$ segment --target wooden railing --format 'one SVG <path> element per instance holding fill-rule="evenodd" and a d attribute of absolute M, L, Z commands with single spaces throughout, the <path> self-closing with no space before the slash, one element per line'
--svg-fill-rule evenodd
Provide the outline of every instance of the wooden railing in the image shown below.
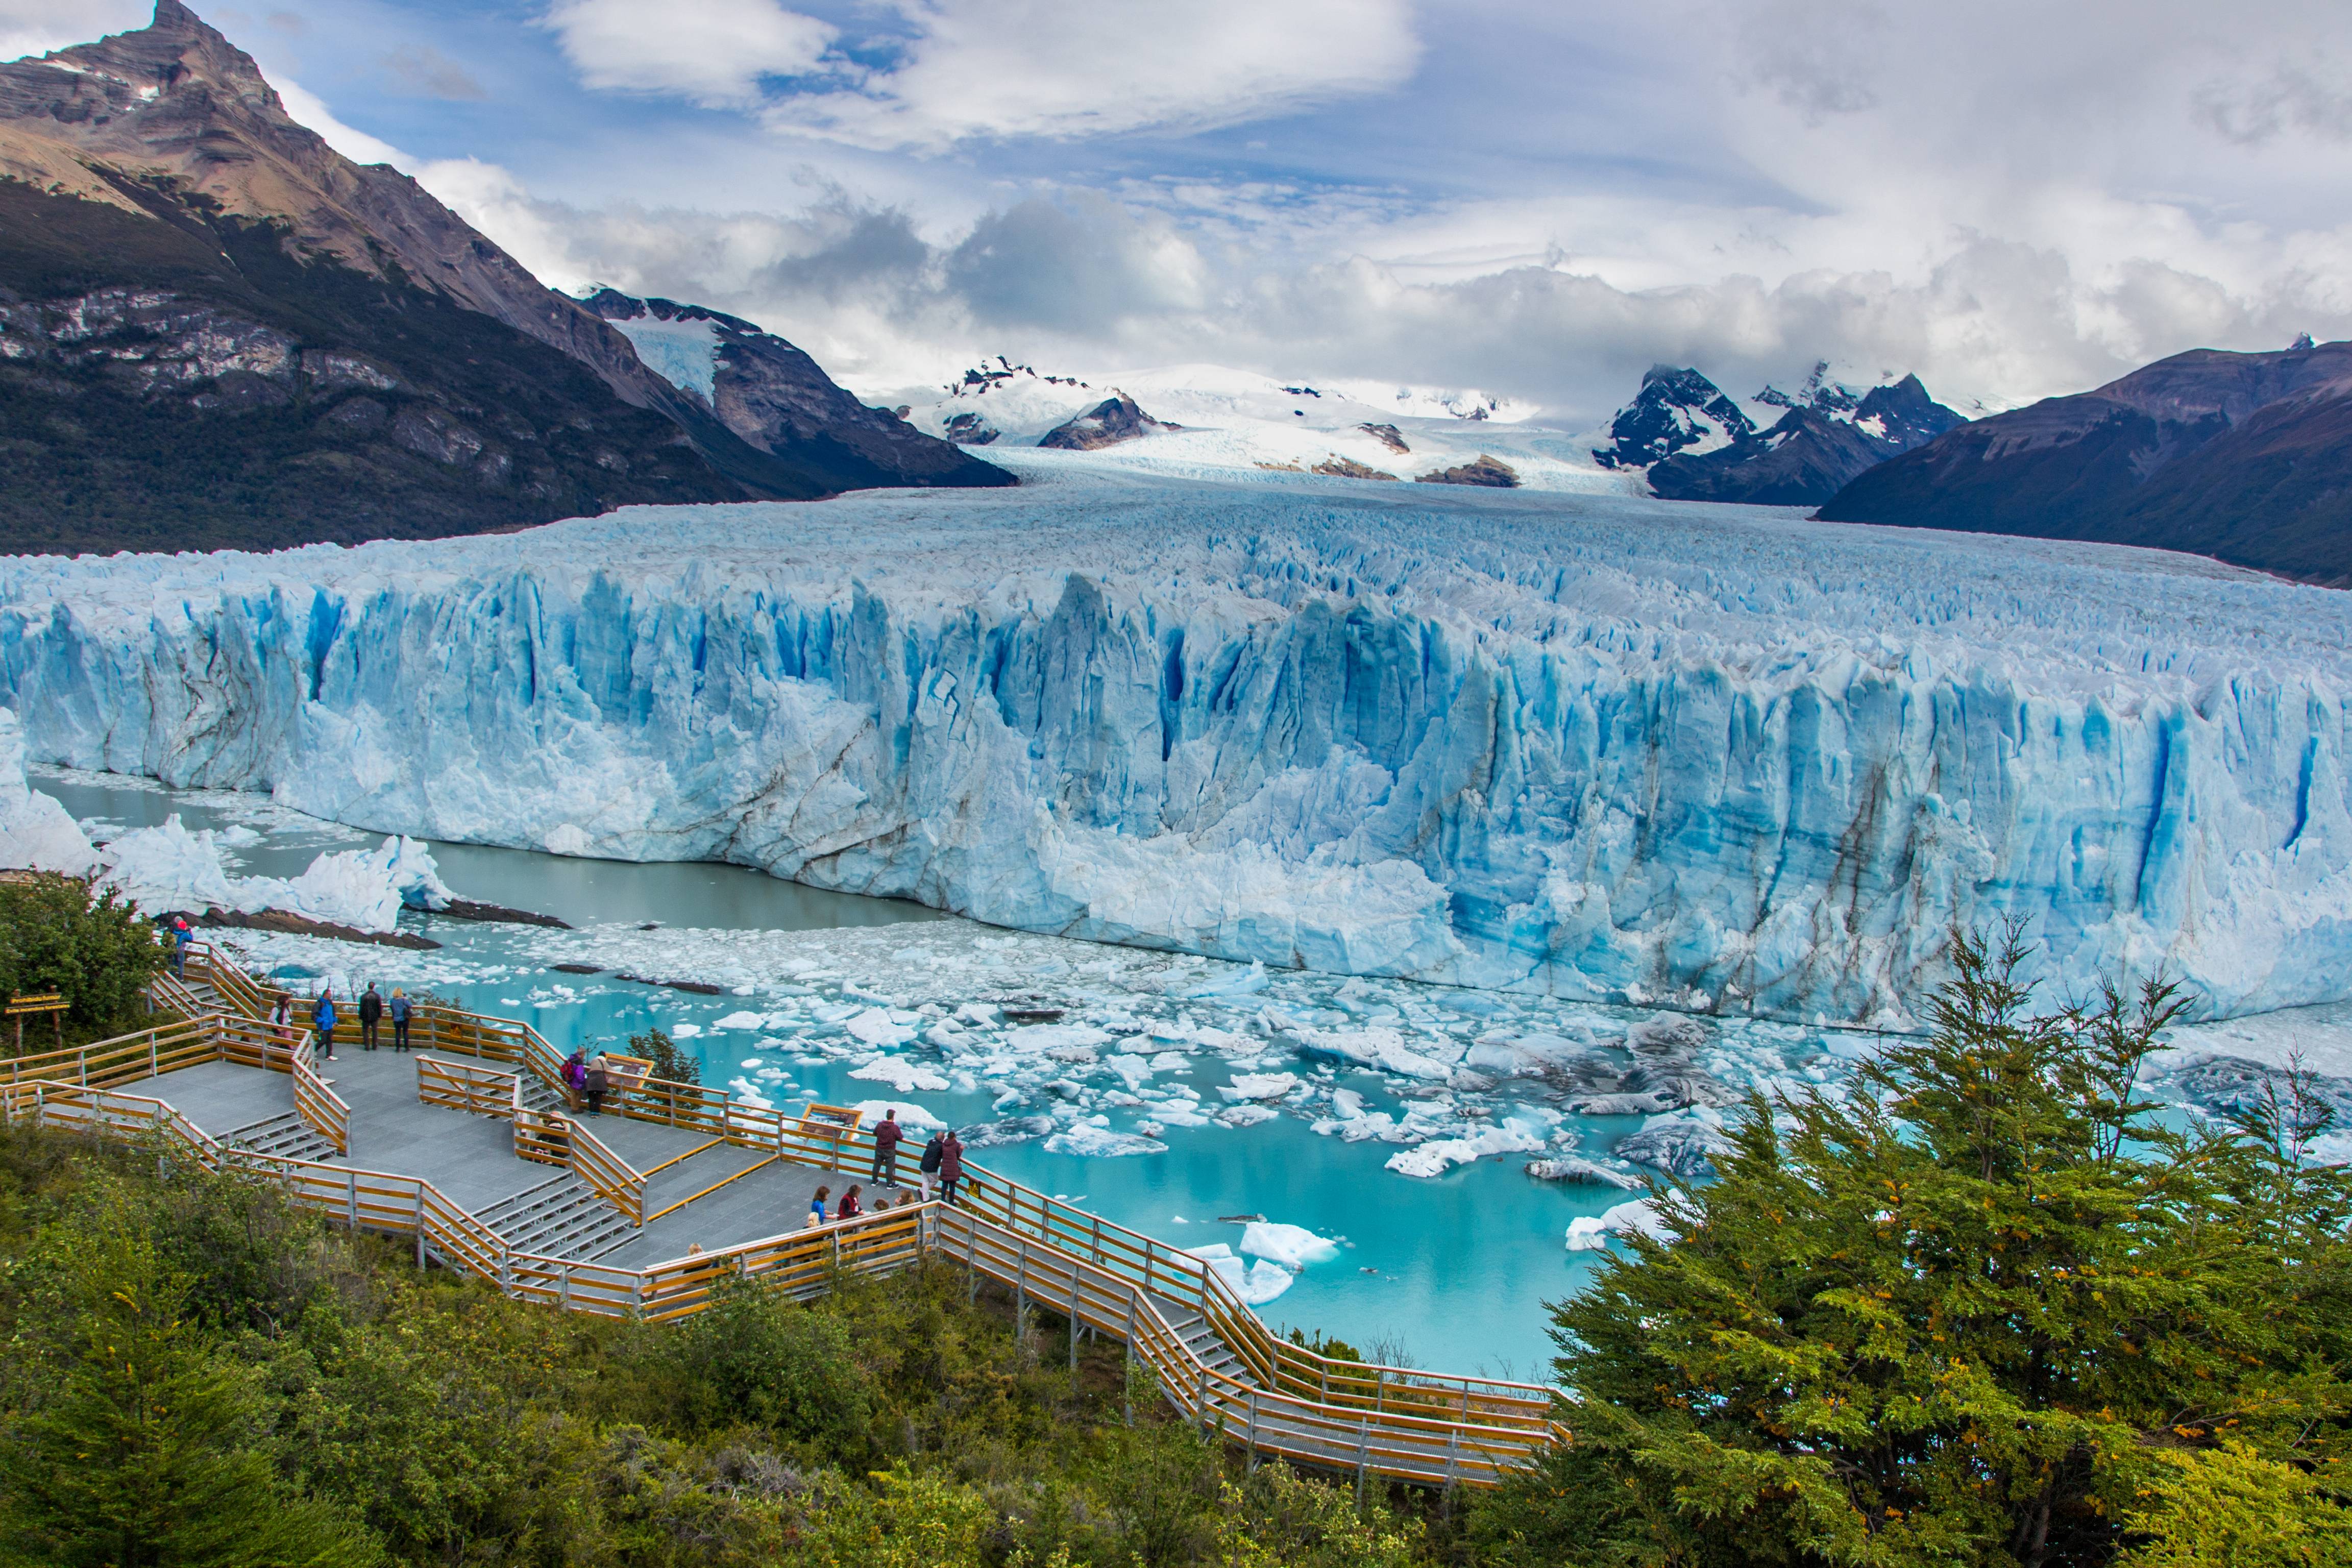
<path fill-rule="evenodd" d="M 422 1054 L 415 1061 L 419 1102 L 512 1121 L 520 1103 L 520 1075 L 515 1071 L 481 1068 L 468 1063 L 445 1061 Z"/>
<path fill-rule="evenodd" d="M 0 1062 L 0 1082 L 44 1080 L 101 1088 L 137 1080 L 219 1058 L 214 1022 L 201 1017 L 163 1025 L 89 1045 L 24 1056 Z"/>
<path fill-rule="evenodd" d="M 836 1269 L 883 1271 L 935 1250 L 1076 1323 L 1123 1337 L 1180 1410 L 1237 1442 L 1313 1463 L 1437 1483 L 1486 1484 L 1554 1439 L 1552 1391 L 1538 1384 L 1455 1376 L 1331 1358 L 1276 1338 L 1204 1260 L 969 1163 L 957 1208 L 927 1204 L 636 1269 L 514 1254 L 495 1233 L 418 1179 L 275 1160 L 269 1168 L 297 1170 L 296 1197 L 373 1227 L 415 1230 L 421 1249 L 497 1282 L 511 1294 L 583 1310 L 670 1319 L 700 1310 L 719 1279 L 755 1277 L 801 1295 L 819 1293 Z M 526 1074 L 561 1089 L 562 1055 L 527 1025 L 429 1005 L 416 1009 L 415 1044 L 510 1066 L 507 1070 L 436 1062 L 460 1108 L 511 1118 L 519 1156 L 568 1166 L 635 1224 L 644 1224 L 645 1177 L 572 1117 L 529 1111 L 523 1096 Z M 608 1112 L 677 1127 L 813 1168 L 863 1168 L 873 1156 L 870 1132 L 754 1105 L 698 1086 L 652 1079 L 620 1086 L 607 1100 Z M 46 1086 L 51 1096 L 221 1057 L 289 1070 L 292 1054 L 244 1019 L 220 1018 L 16 1063 L 7 1093 L 22 1093 L 37 1062 L 70 1069 L 75 1082 Z M 1166 1307 L 1201 1313 L 1241 1363 L 1232 1373 L 1210 1370 L 1165 1318 Z M 145 1130 L 157 1112 L 125 1109 L 101 1130 Z M 166 1105 L 163 1126 L 186 1126 Z M 211 973 L 235 970 L 207 954 Z"/>
<path fill-rule="evenodd" d="M 291 1049 L 289 1065 L 294 1109 L 302 1121 L 329 1142 L 338 1155 L 348 1155 L 350 1144 L 350 1107 L 320 1079 L 314 1067 L 315 1046 L 306 1041 Z"/>
<path fill-rule="evenodd" d="M 645 1224 L 644 1197 L 646 1178 L 593 1133 L 578 1118 L 562 1118 L 569 1146 L 569 1165 L 573 1173 L 599 1193 L 636 1226 Z"/>

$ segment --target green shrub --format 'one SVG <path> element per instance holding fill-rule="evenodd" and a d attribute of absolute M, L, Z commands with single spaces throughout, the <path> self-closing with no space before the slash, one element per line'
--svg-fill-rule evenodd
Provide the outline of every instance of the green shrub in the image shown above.
<path fill-rule="evenodd" d="M 144 1020 L 143 987 L 168 965 L 169 953 L 147 921 L 111 890 L 98 894 L 79 879 L 58 876 L 41 876 L 0 884 L 0 996 L 57 992 L 69 1004 L 65 1020 L 77 1039 L 86 1040 L 138 1027 Z M 53 1047 L 47 1021 L 35 1021 L 26 1031 L 26 1049 L 30 1053 Z M 0 1040 L 0 1049 L 14 1050 L 14 1026 Z"/>

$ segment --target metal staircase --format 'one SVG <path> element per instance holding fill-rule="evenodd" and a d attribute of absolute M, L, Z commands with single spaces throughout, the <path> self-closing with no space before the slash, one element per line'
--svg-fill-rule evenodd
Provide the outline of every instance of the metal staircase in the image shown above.
<path fill-rule="evenodd" d="M 568 1171 L 479 1211 L 475 1217 L 500 1237 L 513 1252 L 566 1260 L 592 1260 L 632 1239 L 635 1227 L 589 1184 Z"/>
<path fill-rule="evenodd" d="M 278 1158 L 326 1162 L 341 1158 L 331 1142 L 303 1121 L 298 1112 L 290 1110 L 233 1129 L 218 1140 L 224 1147 L 263 1158 Z"/>

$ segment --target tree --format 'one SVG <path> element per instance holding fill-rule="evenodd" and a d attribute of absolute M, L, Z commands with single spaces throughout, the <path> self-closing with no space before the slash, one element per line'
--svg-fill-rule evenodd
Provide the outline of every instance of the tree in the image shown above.
<path fill-rule="evenodd" d="M 135 1213 L 79 1237 L 80 1246 L 52 1255 L 64 1276 L 64 1306 L 70 1339 L 54 1393 L 21 1419 L 0 1459 L 8 1484 L 0 1509 L 0 1561 L 68 1568 L 342 1568 L 377 1562 L 373 1542 L 321 1505 L 288 1491 L 262 1438 L 266 1413 L 247 1373 L 206 1345 L 182 1313 L 186 1282 L 165 1264 Z"/>
<path fill-rule="evenodd" d="M 2295 1160 L 2291 1131 L 2174 1130 L 2139 1091 L 2148 1053 L 2185 1005 L 2170 984 L 2106 990 L 2096 1005 L 2032 1016 L 2015 931 L 1998 943 L 1956 934 L 1953 979 L 1929 1005 L 1930 1033 L 1864 1065 L 1849 1092 L 1750 1100 L 1714 1185 L 1657 1200 L 1674 1241 L 1636 1238 L 1583 1296 L 1554 1309 L 1572 1444 L 1601 1486 L 1559 1506 L 1598 1508 L 1615 1520 L 1604 1557 L 1662 1564 L 2089 1564 L 2111 1562 L 2151 1495 L 2179 1479 L 2170 1454 L 2213 1454 L 2225 1441 L 2303 1476 L 2334 1477 L 2346 1440 L 2346 1176 Z"/>
<path fill-rule="evenodd" d="M 142 991 L 164 966 L 169 957 L 144 917 L 110 889 L 99 895 L 79 879 L 44 875 L 0 884 L 0 996 L 57 991 L 68 1001 L 68 1023 L 86 1038 L 109 1029 L 135 1027 Z"/>

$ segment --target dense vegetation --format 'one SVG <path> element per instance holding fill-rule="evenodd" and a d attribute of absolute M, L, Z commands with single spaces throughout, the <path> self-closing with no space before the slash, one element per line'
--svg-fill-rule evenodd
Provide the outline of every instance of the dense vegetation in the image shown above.
<path fill-rule="evenodd" d="M 2030 1016 L 2020 947 L 1956 941 L 1957 980 L 1932 1002 L 1933 1037 L 1899 1046 L 1860 1070 L 1849 1094 L 1753 1101 L 1717 1183 L 1660 1205 L 1678 1241 L 1637 1243 L 1555 1316 L 1575 1441 L 1486 1516 L 1486 1542 L 1505 1561 L 1743 1564 L 2339 1564 L 2352 1563 L 2352 1391 L 2344 1380 L 2352 1349 L 2352 1180 L 2305 1158 L 2332 1114 L 2294 1076 L 2237 1127 L 2180 1131 L 2139 1092 L 2152 1043 L 2182 1005 L 2164 985 L 2046 1016 Z"/>
<path fill-rule="evenodd" d="M 142 1153 L 18 1130 L 0 1133 L 0 1562 L 30 1564 L 722 1564 L 746 1563 L 930 1568 L 984 1563 L 1404 1564 L 1424 1535 L 1376 1504 L 1360 1517 L 1350 1493 L 1268 1468 L 1247 1477 L 1126 1378 L 1118 1347 L 1089 1344 L 1073 1377 L 1059 1336 L 1029 1321 L 1016 1333 L 1000 1300 L 968 1304 L 963 1275 L 944 1266 L 887 1282 L 850 1281 L 810 1309 L 750 1286 L 673 1328 L 601 1321 L 508 1301 L 485 1287 L 415 1271 L 399 1247 L 343 1237 L 258 1184 L 175 1169 Z"/>
<path fill-rule="evenodd" d="M 78 879 L 43 875 L 0 882 L 0 1001 L 37 993 L 58 993 L 69 1005 L 63 1020 L 65 1043 L 78 1044 L 130 1031 L 147 1022 L 142 989 L 168 962 L 147 921 L 112 892 L 97 893 Z M 28 1024 L 24 1048 L 34 1053 L 56 1048 L 58 1037 L 48 1018 Z M 0 1037 L 0 1054 L 14 1050 L 16 1032 L 12 1026 Z"/>
<path fill-rule="evenodd" d="M 873 1564 L 928 1568 L 1191 1564 L 1451 1565 L 2275 1568 L 2352 1564 L 2352 1179 L 2307 1157 L 2331 1114 L 2294 1073 L 2233 1127 L 2181 1127 L 2140 1093 L 2150 1047 L 2179 1006 L 2163 985 L 2042 1016 L 2015 977 L 2022 952 L 1962 940 L 1928 1039 L 1897 1044 L 1840 1094 L 1752 1102 L 1715 1184 L 1660 1199 L 1677 1240 L 1633 1240 L 1584 1295 L 1555 1308 L 1567 1443 L 1495 1494 L 1451 1500 L 1400 1489 L 1370 1497 L 1269 1464 L 1253 1473 L 1174 1419 L 1114 1344 L 1085 1344 L 1075 1373 L 1056 1319 L 1013 1321 L 1009 1302 L 944 1264 L 888 1281 L 847 1279 L 807 1307 L 746 1282 L 678 1325 L 606 1321 L 508 1301 L 483 1285 L 416 1270 L 404 1247 L 332 1230 L 265 1185 L 173 1167 L 153 1153 L 15 1128 L 0 1142 L 0 1564 Z"/>

